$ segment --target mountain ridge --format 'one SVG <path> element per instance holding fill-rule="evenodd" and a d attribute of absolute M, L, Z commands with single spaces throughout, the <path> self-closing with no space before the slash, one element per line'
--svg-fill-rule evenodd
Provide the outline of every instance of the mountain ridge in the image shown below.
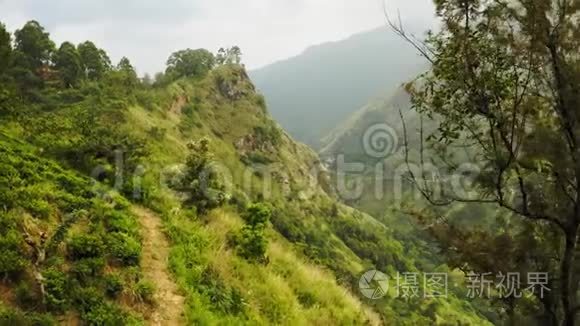
<path fill-rule="evenodd" d="M 367 32 L 361 32 L 346 39 L 311 47 L 298 56 L 249 72 L 257 87 L 266 97 L 272 116 L 297 140 L 304 142 L 316 149 L 320 149 L 320 139 L 341 121 L 345 119 L 369 99 L 380 94 L 386 89 L 393 89 L 407 80 L 414 78 L 422 69 L 424 63 L 419 55 L 386 27 L 380 27 Z"/>

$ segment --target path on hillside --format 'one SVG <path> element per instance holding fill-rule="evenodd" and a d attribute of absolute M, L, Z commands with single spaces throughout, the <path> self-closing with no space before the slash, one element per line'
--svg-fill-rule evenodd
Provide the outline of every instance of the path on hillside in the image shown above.
<path fill-rule="evenodd" d="M 184 320 L 183 315 L 185 298 L 179 294 L 179 289 L 173 280 L 168 268 L 168 261 L 170 250 L 169 243 L 163 232 L 160 218 L 155 214 L 148 210 L 136 206 L 133 211 L 139 218 L 142 228 L 143 243 L 142 256 L 142 269 L 145 277 L 155 285 L 156 291 L 156 298 L 157 305 L 148 321 L 152 325 L 172 325 L 184 325 Z"/>

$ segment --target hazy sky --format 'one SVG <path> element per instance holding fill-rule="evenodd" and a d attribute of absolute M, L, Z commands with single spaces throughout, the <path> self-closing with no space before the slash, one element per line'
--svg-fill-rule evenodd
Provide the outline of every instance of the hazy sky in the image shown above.
<path fill-rule="evenodd" d="M 122 56 L 129 57 L 140 73 L 162 71 L 167 58 L 173 51 L 185 48 L 205 48 L 214 51 L 223 46 L 239 45 L 244 53 L 244 61 L 249 68 L 255 68 L 299 54 L 310 45 L 342 39 L 352 34 L 380 26 L 385 23 L 382 0 L 83 0 L 0 0 L 0 20 L 12 31 L 22 26 L 27 20 L 36 19 L 46 28 L 57 43 L 67 40 L 77 43 L 87 40 L 92 40 L 107 51 L 115 62 Z M 388 0 L 386 7 L 396 16 L 397 9 L 406 23 L 430 28 L 433 23 L 433 11 L 432 0 Z"/>

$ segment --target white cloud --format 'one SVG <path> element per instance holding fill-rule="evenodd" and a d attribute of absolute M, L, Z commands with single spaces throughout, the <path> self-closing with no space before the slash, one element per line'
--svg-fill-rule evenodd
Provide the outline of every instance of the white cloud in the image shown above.
<path fill-rule="evenodd" d="M 184 48 L 204 48 L 215 50 L 222 46 L 239 45 L 245 53 L 244 60 L 249 67 L 253 68 L 298 54 L 308 46 L 341 39 L 358 32 L 374 28 L 385 23 L 381 0 L 213 0 L 209 1 L 193 0 L 130 0 L 126 1 L 100 0 L 83 1 L 69 0 L 0 0 L 1 21 L 5 22 L 11 30 L 18 28 L 27 20 L 35 19 L 45 26 L 57 42 L 67 41 L 80 42 L 89 39 L 106 49 L 115 61 L 122 56 L 128 56 L 141 72 L 153 72 L 162 70 L 166 59 L 173 51 Z M 431 0 L 388 0 L 387 9 L 396 15 L 398 8 L 404 20 L 415 26 L 426 28 L 433 25 Z"/>

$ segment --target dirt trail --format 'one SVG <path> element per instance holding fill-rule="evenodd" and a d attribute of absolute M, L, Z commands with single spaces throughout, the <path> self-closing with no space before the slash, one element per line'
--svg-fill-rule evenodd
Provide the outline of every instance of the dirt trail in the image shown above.
<path fill-rule="evenodd" d="M 135 207 L 133 210 L 136 215 L 139 216 L 142 227 L 143 242 L 142 263 L 142 269 L 144 274 L 147 279 L 155 284 L 156 290 L 156 298 L 157 306 L 151 315 L 148 321 L 150 325 L 181 325 L 185 324 L 183 316 L 185 298 L 179 294 L 179 290 L 172 278 L 168 269 L 168 260 L 170 249 L 168 241 L 163 232 L 160 218 L 153 213 L 143 208 Z"/>

